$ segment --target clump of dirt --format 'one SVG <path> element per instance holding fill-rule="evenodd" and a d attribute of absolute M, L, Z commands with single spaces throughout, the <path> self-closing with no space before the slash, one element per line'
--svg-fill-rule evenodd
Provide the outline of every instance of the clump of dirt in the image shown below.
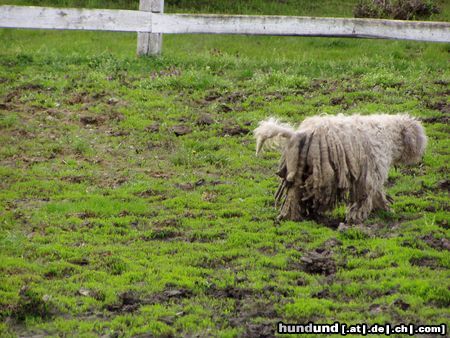
<path fill-rule="evenodd" d="M 17 304 L 12 307 L 12 317 L 20 321 L 26 320 L 25 319 L 30 316 L 33 317 L 37 317 L 47 319 L 53 316 L 56 312 L 56 308 L 49 295 L 42 294 L 34 290 L 28 286 L 23 286 L 19 292 L 19 300 Z"/>
<path fill-rule="evenodd" d="M 331 98 L 330 103 L 333 105 L 339 105 L 344 102 L 344 97 L 340 96 L 341 97 L 337 97 Z"/>
<path fill-rule="evenodd" d="M 431 234 L 427 234 L 419 238 L 431 247 L 438 250 L 445 250 L 450 251 L 450 241 L 446 238 L 441 238 L 439 239 L 435 237 Z"/>
<path fill-rule="evenodd" d="M 329 290 L 330 289 L 324 289 L 312 295 L 314 297 L 320 299 L 327 299 L 331 298 L 336 299 L 337 297 L 337 295 Z"/>
<path fill-rule="evenodd" d="M 343 242 L 333 237 L 325 241 L 322 245 L 322 247 L 327 248 L 331 248 L 335 247 L 342 246 Z"/>
<path fill-rule="evenodd" d="M 383 313 L 385 313 L 387 310 L 387 306 L 378 304 L 371 304 L 369 307 L 369 312 L 373 315 L 377 315 Z"/>
<path fill-rule="evenodd" d="M 185 125 L 176 125 L 171 128 L 172 131 L 177 137 L 189 134 L 193 131 L 192 130 L 189 126 Z"/>
<path fill-rule="evenodd" d="M 177 227 L 180 225 L 180 221 L 178 219 L 168 218 L 170 219 L 166 219 L 153 222 L 153 225 L 159 227 L 169 227 L 167 226 Z"/>
<path fill-rule="evenodd" d="M 61 178 L 63 180 L 68 182 L 77 184 L 81 183 L 86 180 L 87 180 L 87 177 L 83 176 L 75 175 L 71 175 L 69 176 L 65 176 Z"/>
<path fill-rule="evenodd" d="M 406 303 L 404 300 L 400 299 L 396 299 L 392 304 L 394 306 L 401 309 L 401 310 L 405 311 L 409 309 L 410 308 L 410 304 Z"/>
<path fill-rule="evenodd" d="M 242 336 L 242 337 L 247 338 L 257 338 L 261 337 L 262 338 L 275 337 L 274 326 L 274 324 L 266 323 L 260 323 L 256 324 L 250 323 L 252 324 L 246 324 L 245 328 L 247 328 Z"/>
<path fill-rule="evenodd" d="M 217 106 L 217 111 L 220 113 L 228 113 L 233 111 L 233 108 L 229 105 L 225 103 L 222 103 Z"/>
<path fill-rule="evenodd" d="M 160 196 L 161 194 L 162 193 L 153 189 L 148 189 L 146 190 L 135 194 L 141 197 L 147 197 Z"/>
<path fill-rule="evenodd" d="M 242 126 L 236 125 L 227 125 L 222 128 L 222 136 L 236 136 L 248 134 L 250 132 L 249 129 L 241 127 Z"/>
<path fill-rule="evenodd" d="M 166 219 L 162 220 L 156 221 L 152 223 L 151 233 L 149 234 L 142 235 L 140 238 L 144 241 L 163 240 L 168 241 L 182 236 L 183 234 L 179 229 L 180 221 L 176 219 Z"/>
<path fill-rule="evenodd" d="M 426 107 L 430 109 L 437 110 L 444 114 L 450 114 L 450 104 L 444 101 L 439 101 L 437 102 L 426 102 Z"/>
<path fill-rule="evenodd" d="M 214 120 L 212 116 L 208 114 L 203 114 L 197 119 L 196 123 L 197 125 L 202 126 L 210 125 L 214 123 Z"/>
<path fill-rule="evenodd" d="M 69 263 L 76 265 L 82 266 L 86 266 L 90 264 L 90 261 L 86 258 L 82 257 L 84 258 L 76 258 L 69 260 Z"/>
<path fill-rule="evenodd" d="M 137 292 L 133 291 L 125 291 L 127 292 L 120 293 L 118 297 L 118 302 L 113 304 L 107 305 L 107 310 L 113 312 L 132 312 L 138 309 L 140 306 L 142 302 L 140 295 Z"/>
<path fill-rule="evenodd" d="M 153 228 L 150 236 L 144 235 L 140 238 L 144 241 L 157 240 L 168 240 L 179 237 L 183 234 L 182 233 L 176 229 L 163 227 L 165 228 Z"/>
<path fill-rule="evenodd" d="M 207 182 L 203 179 L 201 179 L 193 183 L 187 182 L 189 183 L 176 183 L 175 186 L 176 187 L 182 190 L 186 191 L 190 191 L 195 189 L 197 187 L 202 186 Z"/>
<path fill-rule="evenodd" d="M 313 274 L 319 274 L 328 276 L 334 274 L 337 270 L 337 266 L 336 262 L 333 257 L 333 254 L 330 250 L 319 248 L 312 251 L 307 252 L 300 258 L 301 262 L 301 266 L 302 270 L 308 273 Z"/>
<path fill-rule="evenodd" d="M 232 286 L 229 285 L 224 288 L 219 288 L 214 284 L 213 284 L 207 289 L 206 294 L 209 296 L 215 298 L 230 298 L 242 300 L 242 299 L 251 297 L 255 294 L 254 290 L 245 288 L 239 288 Z"/>
<path fill-rule="evenodd" d="M 70 97 L 67 101 L 68 104 L 73 105 L 82 103 L 86 103 L 90 102 L 91 99 L 90 98 L 86 92 L 81 92 L 83 93 L 78 93 L 74 94 L 71 98 Z"/>
<path fill-rule="evenodd" d="M 159 132 L 160 128 L 159 124 L 158 123 L 154 123 L 152 124 L 147 126 L 144 130 L 151 133 L 155 133 Z"/>
<path fill-rule="evenodd" d="M 80 116 L 80 122 L 84 125 L 99 125 L 105 122 L 105 118 L 101 116 L 84 115 L 86 116 Z"/>
<path fill-rule="evenodd" d="M 433 257 L 422 257 L 418 258 L 411 258 L 409 261 L 411 265 L 423 267 L 428 267 L 434 269 L 441 268 L 441 264 L 438 259 L 437 259 Z"/>
<path fill-rule="evenodd" d="M 241 337 L 274 337 L 274 332 L 275 322 L 278 315 L 272 302 L 264 301 L 263 298 L 269 298 L 271 293 L 264 289 L 262 293 L 268 297 L 262 297 L 255 290 L 244 288 L 240 288 L 233 286 L 228 286 L 224 288 L 219 288 L 214 284 L 207 289 L 206 293 L 209 297 L 216 298 L 226 298 L 235 300 L 235 304 L 234 311 L 227 315 L 221 315 L 229 321 L 231 327 L 245 327 L 245 331 Z M 264 318 L 264 323 L 254 323 L 252 320 L 259 317 Z"/>
<path fill-rule="evenodd" d="M 446 124 L 450 123 L 450 116 L 443 115 L 443 116 L 436 117 L 424 118 L 422 120 L 423 122 L 428 123 L 439 123 Z"/>
<path fill-rule="evenodd" d="M 127 136 L 131 135 L 129 131 L 121 130 L 110 130 L 106 132 L 108 135 L 116 137 Z"/>
<path fill-rule="evenodd" d="M 437 185 L 438 189 L 443 190 L 449 192 L 450 192 L 450 180 L 443 180 L 439 181 Z"/>
<path fill-rule="evenodd" d="M 176 289 L 174 288 L 169 288 L 159 294 L 157 294 L 152 297 L 152 301 L 158 303 L 166 302 L 171 299 L 179 299 L 188 298 L 192 296 L 192 292 L 190 290 L 183 288 Z"/>
<path fill-rule="evenodd" d="M 144 305 L 159 304 L 167 302 L 171 299 L 178 299 L 187 298 L 192 296 L 192 291 L 182 288 L 178 289 L 172 288 L 168 288 L 162 292 L 148 296 L 144 296 L 137 292 L 131 290 L 123 292 L 118 295 L 118 301 L 112 304 L 107 305 L 106 308 L 108 311 L 121 313 L 132 312 L 138 310 L 140 306 Z"/>

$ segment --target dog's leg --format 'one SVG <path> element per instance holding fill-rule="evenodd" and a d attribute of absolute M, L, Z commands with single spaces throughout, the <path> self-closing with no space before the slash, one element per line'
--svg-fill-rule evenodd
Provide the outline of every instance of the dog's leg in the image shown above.
<path fill-rule="evenodd" d="M 392 201 L 392 199 L 386 196 L 385 192 L 382 190 L 378 190 L 373 196 L 373 208 L 377 210 L 381 210 L 388 211 L 390 210 L 390 205 Z"/>
<path fill-rule="evenodd" d="M 296 174 L 299 168 L 299 155 L 304 143 L 305 135 L 301 133 L 295 133 L 290 139 L 285 152 L 286 166 L 287 172 L 286 179 L 290 184 L 294 181 Z"/>
<path fill-rule="evenodd" d="M 372 196 L 369 196 L 363 200 L 362 201 L 353 203 L 350 207 L 347 212 L 346 218 L 346 222 L 352 224 L 360 224 L 365 220 L 367 219 L 369 215 L 373 208 Z"/>
<path fill-rule="evenodd" d="M 278 217 L 279 220 L 287 220 L 298 221 L 302 220 L 302 212 L 300 203 L 301 201 L 300 191 L 298 187 L 294 185 L 287 189 L 286 196 L 284 203 L 281 209 L 280 215 Z"/>

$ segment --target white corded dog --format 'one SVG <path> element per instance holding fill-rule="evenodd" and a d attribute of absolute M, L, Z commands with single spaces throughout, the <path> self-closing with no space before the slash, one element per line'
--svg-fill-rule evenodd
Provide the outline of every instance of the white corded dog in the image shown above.
<path fill-rule="evenodd" d="M 276 195 L 277 204 L 282 200 L 280 219 L 299 220 L 307 216 L 313 217 L 333 208 L 340 201 L 346 202 L 348 207 L 346 217 L 348 223 L 362 223 L 374 208 L 388 210 L 391 201 L 384 192 L 384 185 L 388 177 L 388 172 L 391 165 L 416 163 L 421 160 L 428 142 L 423 128 L 419 121 L 407 115 L 391 115 L 383 114 L 364 116 L 359 115 L 347 116 L 343 115 L 331 116 L 326 115 L 307 118 L 295 130 L 291 125 L 280 122 L 273 117 L 261 122 L 254 132 L 256 140 L 256 152 L 259 153 L 264 145 L 276 146 L 283 152 L 278 175 L 283 179 Z"/>

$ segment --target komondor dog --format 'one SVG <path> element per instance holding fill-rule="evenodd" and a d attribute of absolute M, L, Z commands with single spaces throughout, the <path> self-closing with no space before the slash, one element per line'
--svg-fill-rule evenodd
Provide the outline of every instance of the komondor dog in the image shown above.
<path fill-rule="evenodd" d="M 415 119 L 407 115 L 383 115 L 355 116 L 318 116 L 306 118 L 296 130 L 291 126 L 272 118 L 261 122 L 254 132 L 257 144 L 257 155 L 265 143 L 278 146 L 282 153 L 278 174 L 282 179 L 275 197 L 277 205 L 281 207 L 279 219 L 300 220 L 306 217 L 316 217 L 334 208 L 339 201 L 347 203 L 346 222 L 356 224 L 363 222 L 373 209 L 388 210 L 392 199 L 386 195 L 383 187 L 388 177 L 388 172 L 391 165 L 416 163 L 421 160 L 427 143 L 427 139 L 422 125 Z"/>

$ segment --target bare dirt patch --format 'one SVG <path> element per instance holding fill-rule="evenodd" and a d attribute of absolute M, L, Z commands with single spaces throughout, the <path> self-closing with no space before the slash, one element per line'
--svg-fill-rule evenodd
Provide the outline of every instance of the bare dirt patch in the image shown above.
<path fill-rule="evenodd" d="M 446 238 L 441 238 L 439 239 L 435 237 L 432 234 L 428 234 L 421 237 L 420 238 L 421 240 L 431 247 L 437 250 L 445 250 L 450 251 L 450 241 Z"/>
<path fill-rule="evenodd" d="M 198 119 L 197 118 L 196 124 L 200 126 L 205 126 L 209 125 L 214 124 L 215 121 L 214 121 L 213 117 L 209 114 L 201 114 Z"/>
<path fill-rule="evenodd" d="M 301 264 L 302 270 L 306 272 L 311 274 L 315 274 L 330 275 L 336 273 L 337 269 L 337 265 L 332 252 L 328 250 L 319 248 L 313 251 L 310 251 L 304 254 L 301 258 Z"/>
<path fill-rule="evenodd" d="M 192 130 L 189 126 L 185 125 L 176 125 L 171 128 L 171 130 L 177 137 L 189 134 L 193 131 Z"/>
<path fill-rule="evenodd" d="M 235 300 L 235 304 L 234 311 L 227 315 L 222 314 L 221 316 L 228 321 L 231 327 L 245 327 L 242 337 L 252 338 L 261 337 L 275 337 L 274 329 L 276 320 L 278 316 L 273 303 L 264 300 L 269 298 L 270 294 L 263 290 L 262 294 L 258 294 L 255 290 L 230 286 L 221 289 L 213 285 L 207 290 L 206 294 L 213 298 L 229 298 Z M 264 318 L 262 322 L 255 323 L 254 320 L 259 317 Z"/>
<path fill-rule="evenodd" d="M 441 262 L 437 259 L 433 257 L 422 257 L 418 258 L 411 258 L 410 260 L 410 264 L 416 266 L 424 267 L 428 267 L 434 269 L 442 268 Z"/>
<path fill-rule="evenodd" d="M 192 296 L 192 291 L 182 288 L 177 289 L 175 288 L 167 288 L 167 289 L 159 293 L 151 295 L 143 295 L 135 291 L 127 291 L 123 292 L 118 295 L 118 299 L 115 303 L 107 305 L 106 309 L 111 312 L 122 313 L 133 312 L 139 309 L 140 306 L 145 305 L 158 304 L 165 303 L 172 299 L 179 299 L 188 298 Z"/>
<path fill-rule="evenodd" d="M 242 126 L 236 125 L 227 125 L 222 128 L 222 136 L 236 136 L 245 135 L 249 133 L 250 132 L 249 129 L 241 127 Z"/>

